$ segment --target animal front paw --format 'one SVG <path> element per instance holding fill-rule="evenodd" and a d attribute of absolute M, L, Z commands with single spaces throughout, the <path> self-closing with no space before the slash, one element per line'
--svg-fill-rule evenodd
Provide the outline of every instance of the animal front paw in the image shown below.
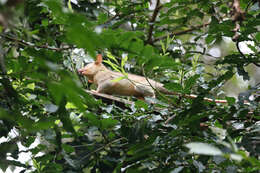
<path fill-rule="evenodd" d="M 98 92 L 97 90 L 91 90 L 91 92 L 99 93 Z"/>

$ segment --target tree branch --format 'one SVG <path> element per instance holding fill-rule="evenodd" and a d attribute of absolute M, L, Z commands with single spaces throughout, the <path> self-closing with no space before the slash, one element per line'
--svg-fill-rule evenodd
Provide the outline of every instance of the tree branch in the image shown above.
<path fill-rule="evenodd" d="M 210 23 L 211 22 L 207 22 L 207 23 L 193 27 L 183 31 L 173 32 L 171 34 L 159 37 L 154 39 L 153 41 L 156 42 L 166 38 L 169 36 L 170 37 L 181 35 L 186 34 L 195 30 L 197 30 L 204 27 L 208 26 Z"/>
<path fill-rule="evenodd" d="M 150 23 L 150 27 L 149 27 L 147 39 L 146 43 L 148 44 L 152 44 L 153 43 L 152 36 L 154 27 L 154 23 L 159 12 L 162 6 L 160 4 L 160 0 L 157 0 L 155 9 L 154 10 L 152 17 L 149 22 Z"/>
<path fill-rule="evenodd" d="M 116 105 L 122 108 L 127 108 L 126 104 L 127 105 L 131 105 L 135 103 L 134 102 L 126 100 L 126 99 L 121 98 L 110 95 L 105 94 L 96 92 L 97 91 L 90 90 L 92 91 L 88 90 L 85 90 L 87 93 L 93 95 L 95 98 L 100 99 L 104 102 L 110 104 L 114 103 Z"/>
<path fill-rule="evenodd" d="M 32 43 L 24 41 L 25 40 L 20 40 L 18 39 L 5 34 L 0 34 L 0 37 L 4 37 L 2 38 L 7 39 L 13 41 L 14 41 L 19 44 L 25 46 L 36 48 L 40 48 L 47 49 L 55 51 L 61 51 L 71 49 L 75 47 L 68 47 L 70 46 L 66 47 L 60 48 L 51 47 L 47 45 L 36 45 Z"/>
<path fill-rule="evenodd" d="M 198 54 L 205 55 L 211 57 L 215 59 L 218 59 L 222 57 L 217 57 L 205 52 L 195 51 L 188 51 L 185 53 Z"/>
<path fill-rule="evenodd" d="M 233 41 L 237 41 L 239 38 L 239 34 L 240 26 L 242 22 L 245 18 L 245 12 L 242 11 L 240 7 L 240 1 L 238 0 L 233 0 L 232 7 L 231 5 L 232 10 L 231 11 L 231 15 L 232 19 L 235 24 L 235 28 L 233 30 L 234 34 L 235 33 L 233 37 L 232 38 Z"/>

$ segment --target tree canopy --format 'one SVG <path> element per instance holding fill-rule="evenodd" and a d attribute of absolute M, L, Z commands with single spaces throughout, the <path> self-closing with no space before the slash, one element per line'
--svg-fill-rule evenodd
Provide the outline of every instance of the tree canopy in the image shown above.
<path fill-rule="evenodd" d="M 99 0 L 70 0 L 66 1 L 56 0 L 8 0 L 0 2 L 0 131 L 1 138 L 0 147 L 0 169 L 18 169 L 22 172 L 65 172 L 70 173 L 89 172 L 167 172 L 171 173 L 188 172 L 260 172 L 260 149 L 259 145 L 260 113 L 259 98 L 260 78 L 260 0 L 254 0 L 171 0 Z M 98 95 L 90 91 L 96 87 L 87 82 L 87 78 L 78 75 L 77 70 L 95 59 L 96 55 L 101 53 L 106 61 L 105 65 L 110 69 L 145 76 L 160 82 L 170 91 L 175 91 L 177 95 L 170 96 L 158 93 L 156 99 L 150 98 L 145 102 L 132 97 L 123 97 L 124 102 L 116 97 Z M 245 90 L 239 90 L 234 87 L 247 80 Z M 228 103 L 216 103 L 216 99 L 224 99 Z M 29 156 L 29 160 L 24 160 L 22 154 Z M 185 96 L 196 94 L 195 99 Z"/>

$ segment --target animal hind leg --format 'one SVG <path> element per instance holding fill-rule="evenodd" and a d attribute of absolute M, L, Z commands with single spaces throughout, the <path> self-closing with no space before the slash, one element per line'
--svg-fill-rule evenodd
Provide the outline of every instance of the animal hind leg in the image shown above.
<path fill-rule="evenodd" d="M 135 89 L 141 96 L 141 97 L 145 98 L 143 97 L 151 97 L 155 98 L 155 94 L 153 89 L 149 86 L 141 85 L 140 84 L 138 85 L 139 84 L 135 85 Z"/>

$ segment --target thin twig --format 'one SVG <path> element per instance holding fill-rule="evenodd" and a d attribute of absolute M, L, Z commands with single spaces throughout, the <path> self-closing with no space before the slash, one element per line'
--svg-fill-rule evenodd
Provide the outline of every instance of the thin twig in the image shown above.
<path fill-rule="evenodd" d="M 156 38 L 152 41 L 156 42 L 159 41 L 168 37 L 168 36 L 171 37 L 181 35 L 186 34 L 195 30 L 197 30 L 204 27 L 208 26 L 210 23 L 209 21 L 208 23 L 207 23 L 193 27 L 183 31 L 173 32 L 171 34 L 167 34 L 167 35 Z"/>
<path fill-rule="evenodd" d="M 185 53 L 191 53 L 204 55 L 209 56 L 215 59 L 218 59 L 222 57 L 217 57 L 212 55 L 208 53 L 197 51 L 189 51 Z"/>
<path fill-rule="evenodd" d="M 173 103 L 168 97 L 163 94 L 156 88 L 150 83 L 149 79 L 146 75 L 143 66 L 142 68 L 142 72 L 146 80 L 152 89 L 155 91 L 162 97 L 174 106 L 177 107 L 177 106 L 178 105 L 174 104 Z"/>
<path fill-rule="evenodd" d="M 169 117 L 164 123 L 166 125 L 174 118 L 177 116 L 175 115 L 173 115 Z"/>
<path fill-rule="evenodd" d="M 25 40 L 20 40 L 11 36 L 4 34 L 0 34 L 0 37 L 2 37 L 9 40 L 14 41 L 17 43 L 22 45 L 25 46 L 36 48 L 40 48 L 52 50 L 57 51 L 61 51 L 71 49 L 75 47 L 67 47 L 59 48 L 51 47 L 47 45 L 36 45 L 32 43 L 24 41 Z"/>
<path fill-rule="evenodd" d="M 121 137 L 121 138 L 115 140 L 110 142 L 110 143 L 107 144 L 102 146 L 103 147 L 100 147 L 93 151 L 88 154 L 80 159 L 80 161 L 82 161 L 86 158 L 87 158 L 97 152 L 98 152 L 111 145 L 114 143 L 118 142 L 124 139 L 127 139 L 125 137 Z"/>
<path fill-rule="evenodd" d="M 239 45 L 240 42 L 238 41 L 237 40 L 236 45 L 237 49 L 240 54 L 244 59 L 245 60 L 247 60 L 247 58 L 243 53 L 240 48 Z M 257 62 L 252 62 L 255 66 L 260 67 L 260 64 L 255 63 Z"/>
<path fill-rule="evenodd" d="M 240 28 L 240 24 L 241 25 L 243 20 L 245 20 L 245 12 L 242 11 L 240 7 L 240 1 L 238 0 L 233 0 L 232 7 L 231 5 L 232 10 L 231 11 L 231 15 L 232 19 L 235 24 L 235 29 L 234 27 L 233 32 L 235 33 L 232 38 L 233 42 L 238 41 L 238 40 L 240 36 L 239 32 Z"/>
<path fill-rule="evenodd" d="M 115 15 L 111 17 L 106 21 L 102 24 L 105 25 L 109 23 L 115 19 L 120 16 L 119 13 L 116 13 Z"/>

